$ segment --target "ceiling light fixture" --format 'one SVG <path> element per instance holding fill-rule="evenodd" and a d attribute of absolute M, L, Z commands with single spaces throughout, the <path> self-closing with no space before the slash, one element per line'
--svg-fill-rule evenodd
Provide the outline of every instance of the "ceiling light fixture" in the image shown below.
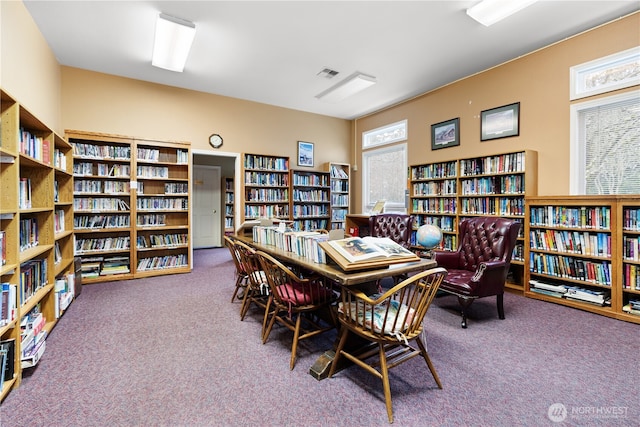
<path fill-rule="evenodd" d="M 466 10 L 467 15 L 487 27 L 503 19 L 536 2 L 538 0 L 483 0 L 474 6 Z"/>
<path fill-rule="evenodd" d="M 152 65 L 161 68 L 177 72 L 183 72 L 188 55 L 195 36 L 195 23 L 161 13 L 157 17 L 152 61 Z"/>
<path fill-rule="evenodd" d="M 317 98 L 326 102 L 338 102 L 359 92 L 377 83 L 376 78 L 375 77 L 356 72 L 316 96 Z"/>

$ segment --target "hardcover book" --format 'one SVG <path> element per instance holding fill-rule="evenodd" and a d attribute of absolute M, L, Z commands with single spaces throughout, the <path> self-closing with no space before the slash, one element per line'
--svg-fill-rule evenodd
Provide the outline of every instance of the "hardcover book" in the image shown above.
<path fill-rule="evenodd" d="M 414 253 L 388 238 L 379 238 L 367 236 L 365 237 L 351 237 L 343 239 L 329 241 L 320 243 L 321 247 L 326 251 L 327 255 L 339 264 L 345 271 L 372 267 L 371 268 L 383 266 L 394 263 L 418 261 L 419 257 Z"/>

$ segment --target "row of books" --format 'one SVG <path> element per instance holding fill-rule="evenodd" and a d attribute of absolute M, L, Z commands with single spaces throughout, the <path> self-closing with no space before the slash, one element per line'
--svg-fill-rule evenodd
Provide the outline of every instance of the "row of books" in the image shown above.
<path fill-rule="evenodd" d="M 610 257 L 612 252 L 611 243 L 611 235 L 607 233 L 590 233 L 587 231 L 582 232 L 576 231 L 545 229 L 547 230 L 535 229 L 530 229 L 530 242 L 532 249 L 552 251 L 592 256 L 605 256 Z"/>
<path fill-rule="evenodd" d="M 627 289 L 640 291 L 640 265 L 630 264 L 623 264 L 623 288 Z"/>
<path fill-rule="evenodd" d="M 309 217 L 328 216 L 329 212 L 328 205 L 294 205 L 292 211 L 294 219 L 297 219 L 303 217 Z"/>
<path fill-rule="evenodd" d="M 257 206 L 245 204 L 244 215 L 245 213 L 245 219 L 249 220 L 256 218 L 289 218 L 289 204 L 275 205 L 269 205 Z"/>
<path fill-rule="evenodd" d="M 326 254 L 320 247 L 318 243 L 322 241 L 328 241 L 329 234 L 311 231 L 295 231 L 290 228 L 275 226 L 254 226 L 252 236 L 254 242 L 261 244 L 274 246 L 287 252 L 290 252 L 316 263 L 326 263 Z"/>
<path fill-rule="evenodd" d="M 19 191 L 18 195 L 19 199 L 19 203 L 18 205 L 20 209 L 28 209 L 32 208 L 32 190 L 31 181 L 29 178 L 21 177 L 19 183 Z"/>
<path fill-rule="evenodd" d="M 514 215 L 520 216 L 524 215 L 524 199 L 521 197 L 473 197 L 469 198 L 460 198 L 460 209 L 462 214 L 505 215 L 509 216 Z"/>
<path fill-rule="evenodd" d="M 349 185 L 348 181 L 343 181 L 337 180 L 331 182 L 331 186 L 330 187 L 332 192 L 337 192 L 348 193 L 349 189 Z"/>
<path fill-rule="evenodd" d="M 308 230 L 323 230 L 327 228 L 328 223 L 328 219 L 296 219 L 293 224 L 292 228 L 297 231 Z"/>
<path fill-rule="evenodd" d="M 457 161 L 451 161 L 451 162 L 432 164 L 429 165 L 415 166 L 411 168 L 411 180 L 432 179 L 451 177 L 455 177 L 457 173 Z"/>
<path fill-rule="evenodd" d="M 4 231 L 0 231 L 0 266 L 5 265 L 7 261 L 7 245 L 6 232 Z"/>
<path fill-rule="evenodd" d="M 140 178 L 169 178 L 169 171 L 168 167 L 164 166 L 137 166 L 137 176 Z"/>
<path fill-rule="evenodd" d="M 179 254 L 177 255 L 157 256 L 155 257 L 143 258 L 138 261 L 137 271 L 144 271 L 164 269 L 168 269 L 184 267 L 188 266 L 188 258 L 186 254 Z"/>
<path fill-rule="evenodd" d="M 0 283 L 0 327 L 8 324 L 15 320 L 17 311 L 17 285 L 6 282 Z"/>
<path fill-rule="evenodd" d="M 41 288 L 45 287 L 48 283 L 48 263 L 46 258 L 41 259 L 34 259 L 21 264 L 20 269 L 20 285 L 18 290 L 19 298 L 19 304 L 22 305 Z"/>
<path fill-rule="evenodd" d="M 285 158 L 273 157 L 258 155 L 244 155 L 244 169 L 262 169 L 284 171 L 289 171 L 289 160 Z"/>
<path fill-rule="evenodd" d="M 630 237 L 632 236 L 623 236 L 623 257 L 625 260 L 636 261 L 640 261 L 640 237 L 636 236 Z"/>
<path fill-rule="evenodd" d="M 44 352 L 47 332 L 44 327 L 46 324 L 46 319 L 42 313 L 38 304 L 26 315 L 22 317 L 20 324 L 21 330 L 21 360 L 22 368 L 28 368 L 36 365 Z"/>
<path fill-rule="evenodd" d="M 524 193 L 524 178 L 521 174 L 514 176 L 505 176 L 467 179 L 461 180 L 460 184 L 463 195 L 483 195 L 488 194 L 492 195 L 497 194 L 520 194 Z"/>
<path fill-rule="evenodd" d="M 611 209 L 605 206 L 591 207 L 579 207 L 575 208 L 564 206 L 546 206 L 542 207 L 531 207 L 530 212 L 530 222 L 532 225 L 553 227 L 563 227 L 607 230 L 611 228 Z"/>
<path fill-rule="evenodd" d="M 79 254 L 96 251 L 125 250 L 130 248 L 130 236 L 119 236 L 117 237 L 93 238 L 76 238 L 75 247 L 75 254 Z"/>
<path fill-rule="evenodd" d="M 147 227 L 154 226 L 158 227 L 159 226 L 166 226 L 166 214 L 139 214 L 137 218 L 136 222 L 138 226 Z"/>
<path fill-rule="evenodd" d="M 445 232 L 454 232 L 455 222 L 455 217 L 451 216 L 436 216 L 420 215 L 416 215 L 414 219 L 414 223 L 417 228 L 425 224 L 434 225 L 438 227 Z"/>
<path fill-rule="evenodd" d="M 289 175 L 280 173 L 256 172 L 251 172 L 247 171 L 245 174 L 245 185 L 248 186 L 254 185 L 255 186 L 266 186 L 289 187 Z"/>
<path fill-rule="evenodd" d="M 55 233 L 59 233 L 65 230 L 65 217 L 64 210 L 62 209 L 58 209 L 54 211 L 54 231 Z"/>
<path fill-rule="evenodd" d="M 75 294 L 75 273 L 69 273 L 56 279 L 54 286 L 55 300 L 54 313 L 56 319 L 60 318 L 72 302 Z"/>
<path fill-rule="evenodd" d="M 350 178 L 349 177 L 346 171 L 340 167 L 339 167 L 335 165 L 331 165 L 330 168 L 330 176 L 333 178 L 346 179 Z"/>
<path fill-rule="evenodd" d="M 623 213 L 622 226 L 624 230 L 631 231 L 640 231 L 640 208 L 624 208 Z"/>
<path fill-rule="evenodd" d="M 128 256 L 117 256 L 109 257 L 95 256 L 93 257 L 83 257 L 81 260 L 81 272 L 82 278 L 94 278 L 107 275 L 116 274 L 123 274 L 131 272 L 129 267 L 130 263 Z"/>
<path fill-rule="evenodd" d="M 131 151 L 130 146 L 100 145 L 81 143 L 73 143 L 73 156 L 99 159 L 120 160 L 130 161 L 131 157 Z"/>
<path fill-rule="evenodd" d="M 104 194 L 102 193 L 111 194 L 130 194 L 130 181 L 117 181 L 111 180 L 107 181 L 87 180 L 74 180 L 74 193 L 91 193 Z"/>
<path fill-rule="evenodd" d="M 412 212 L 417 213 L 451 214 L 455 214 L 457 211 L 457 197 L 438 197 L 440 198 L 420 199 L 412 198 Z"/>
<path fill-rule="evenodd" d="M 87 176 L 108 177 L 129 178 L 131 173 L 130 165 L 126 164 L 109 164 L 86 162 L 76 162 L 73 167 L 73 172 L 74 176 Z"/>
<path fill-rule="evenodd" d="M 144 210 L 188 210 L 188 198 L 184 197 L 176 198 L 154 197 L 147 197 L 142 199 L 138 198 L 136 203 L 137 209 Z"/>
<path fill-rule="evenodd" d="M 515 172 L 525 172 L 525 153 L 522 152 L 472 159 L 460 160 L 460 175 L 463 176 Z"/>
<path fill-rule="evenodd" d="M 543 254 L 530 252 L 530 271 L 534 273 L 542 274 L 594 283 L 606 286 L 611 286 L 611 262 L 597 262 L 566 256 L 562 256 L 547 254 Z"/>
<path fill-rule="evenodd" d="M 424 182 L 412 183 L 412 196 L 428 196 L 435 195 L 439 196 L 444 195 L 455 195 L 457 192 L 457 180 L 443 180 L 439 181 Z"/>
<path fill-rule="evenodd" d="M 287 188 L 246 188 L 245 191 L 245 200 L 248 202 L 279 202 L 288 203 L 289 199 L 289 193 Z"/>
<path fill-rule="evenodd" d="M 330 183 L 330 179 L 327 175 L 306 174 L 302 175 L 298 174 L 293 174 L 293 186 L 301 186 L 324 187 L 329 187 Z"/>
<path fill-rule="evenodd" d="M 50 141 L 40 136 L 33 134 L 24 128 L 20 128 L 19 137 L 19 152 L 33 158 L 46 164 L 50 164 Z"/>
<path fill-rule="evenodd" d="M 78 212 L 79 211 L 126 211 L 130 210 L 129 205 L 123 200 L 119 198 L 108 198 L 76 197 L 74 199 L 74 211 Z"/>
<path fill-rule="evenodd" d="M 328 190 L 305 190 L 293 189 L 293 200 L 296 202 L 329 202 L 329 194 Z"/>
<path fill-rule="evenodd" d="M 19 249 L 21 252 L 34 247 L 38 246 L 39 242 L 39 227 L 37 218 L 25 218 L 19 220 Z"/>
<path fill-rule="evenodd" d="M 589 303 L 601 306 L 610 305 L 610 292 L 605 290 L 595 289 L 576 286 L 568 286 L 561 284 L 557 284 L 531 279 L 529 283 L 531 291 L 555 297 Z"/>
<path fill-rule="evenodd" d="M 127 228 L 130 224 L 130 215 L 125 215 L 117 214 L 115 215 L 78 215 L 74 217 L 74 228 L 79 229 L 93 229 L 116 228 Z"/>
<path fill-rule="evenodd" d="M 188 244 L 188 236 L 185 232 L 180 234 L 161 234 L 145 236 L 137 236 L 137 248 L 156 248 L 180 246 L 184 246 Z"/>
<path fill-rule="evenodd" d="M 54 148 L 54 167 L 61 169 L 66 171 L 66 164 L 67 166 L 66 156 L 64 152 L 56 148 L 55 150 Z"/>
<path fill-rule="evenodd" d="M 0 388 L 2 388 L 5 381 L 8 381 L 14 378 L 15 362 L 15 338 L 0 341 Z"/>

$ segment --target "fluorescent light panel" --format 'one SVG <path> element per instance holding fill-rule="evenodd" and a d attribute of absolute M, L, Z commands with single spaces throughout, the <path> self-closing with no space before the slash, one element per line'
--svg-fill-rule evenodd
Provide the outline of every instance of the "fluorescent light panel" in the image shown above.
<path fill-rule="evenodd" d="M 536 2 L 538 0 L 484 0 L 470 8 L 465 12 L 472 18 L 487 27 L 503 19 Z"/>
<path fill-rule="evenodd" d="M 375 77 L 356 72 L 339 82 L 335 85 L 317 95 L 315 97 L 326 102 L 338 102 L 359 92 L 373 85 L 377 82 Z"/>
<path fill-rule="evenodd" d="M 183 72 L 189 52 L 195 36 L 195 23 L 177 18 L 162 13 L 158 15 L 156 23 L 156 28 L 152 60 L 152 65 L 161 68 L 177 72 Z"/>

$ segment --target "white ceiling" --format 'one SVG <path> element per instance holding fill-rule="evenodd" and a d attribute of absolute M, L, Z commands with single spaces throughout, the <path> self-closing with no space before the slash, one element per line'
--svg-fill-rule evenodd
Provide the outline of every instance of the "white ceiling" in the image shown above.
<path fill-rule="evenodd" d="M 478 1 L 111 1 L 25 1 L 25 5 L 59 61 L 62 65 L 263 103 L 346 119 L 356 118 L 481 71 L 640 9 L 640 1 L 541 1 L 490 27 L 484 27 L 466 15 L 465 10 Z M 156 15 L 161 12 L 194 22 L 197 29 L 196 36 L 184 73 L 175 73 L 150 66 Z M 318 100 L 314 96 L 356 71 L 375 76 L 379 83 L 342 102 L 331 104 Z M 330 80 L 316 75 L 326 66 L 340 73 Z"/>

